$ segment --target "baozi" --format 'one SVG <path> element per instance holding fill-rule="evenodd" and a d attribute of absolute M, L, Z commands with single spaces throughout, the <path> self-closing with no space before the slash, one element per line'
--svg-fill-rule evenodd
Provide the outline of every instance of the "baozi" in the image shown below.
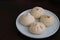
<path fill-rule="evenodd" d="M 44 24 L 40 22 L 35 22 L 31 24 L 29 28 L 29 31 L 34 34 L 41 34 L 45 32 L 45 28 L 46 29 Z"/>
<path fill-rule="evenodd" d="M 47 27 L 51 26 L 54 22 L 54 17 L 49 15 L 42 15 L 40 18 L 40 22 L 44 23 Z"/>
<path fill-rule="evenodd" d="M 31 9 L 31 14 L 36 18 L 40 18 L 40 16 L 44 14 L 44 9 L 41 7 L 35 7 Z"/>
<path fill-rule="evenodd" d="M 25 14 L 23 14 L 20 19 L 20 23 L 26 26 L 30 25 L 31 23 L 35 22 L 35 20 L 33 16 L 29 13 Z"/>

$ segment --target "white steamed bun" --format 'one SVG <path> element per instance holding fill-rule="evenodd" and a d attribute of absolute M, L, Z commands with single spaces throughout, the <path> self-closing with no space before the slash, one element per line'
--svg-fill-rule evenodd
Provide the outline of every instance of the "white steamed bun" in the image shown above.
<path fill-rule="evenodd" d="M 31 9 L 31 14 L 36 18 L 40 18 L 40 16 L 44 14 L 44 9 L 41 7 L 35 7 Z"/>
<path fill-rule="evenodd" d="M 34 34 L 41 34 L 45 32 L 45 28 L 46 29 L 44 24 L 40 22 L 35 22 L 31 24 L 29 28 L 29 31 Z"/>
<path fill-rule="evenodd" d="M 49 15 L 42 15 L 40 18 L 40 22 L 44 23 L 47 27 L 48 27 L 54 23 L 54 17 Z"/>
<path fill-rule="evenodd" d="M 25 14 L 23 14 L 20 19 L 20 23 L 26 26 L 27 26 L 34 22 L 35 20 L 33 16 L 29 13 Z"/>

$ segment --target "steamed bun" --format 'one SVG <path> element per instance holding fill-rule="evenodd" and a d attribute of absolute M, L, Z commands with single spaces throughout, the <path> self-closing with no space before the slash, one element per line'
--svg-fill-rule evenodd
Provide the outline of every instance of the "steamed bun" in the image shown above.
<path fill-rule="evenodd" d="M 27 26 L 34 22 L 35 20 L 33 16 L 29 13 L 25 14 L 23 14 L 20 19 L 20 23 L 26 26 Z"/>
<path fill-rule="evenodd" d="M 46 15 L 42 15 L 40 18 L 40 22 L 44 23 L 47 27 L 48 27 L 54 23 L 54 17 L 52 16 Z"/>
<path fill-rule="evenodd" d="M 44 14 L 44 9 L 41 7 L 35 7 L 31 9 L 31 14 L 36 18 L 40 18 L 40 16 Z"/>
<path fill-rule="evenodd" d="M 44 33 L 45 29 L 46 29 L 44 24 L 40 22 L 35 22 L 31 24 L 29 28 L 29 31 L 34 34 L 40 34 Z"/>

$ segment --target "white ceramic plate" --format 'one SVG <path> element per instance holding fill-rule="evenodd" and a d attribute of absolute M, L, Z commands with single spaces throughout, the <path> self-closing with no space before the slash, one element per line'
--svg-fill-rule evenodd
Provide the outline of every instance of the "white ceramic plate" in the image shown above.
<path fill-rule="evenodd" d="M 55 21 L 55 23 L 50 27 L 45 29 L 47 30 L 42 34 L 38 35 L 33 34 L 29 32 L 28 27 L 26 27 L 21 24 L 20 24 L 19 20 L 20 16 L 27 13 L 31 11 L 30 9 L 25 11 L 24 11 L 21 13 L 19 15 L 16 20 L 16 26 L 19 31 L 24 35 L 32 38 L 45 38 L 50 36 L 56 33 L 59 28 L 59 20 L 57 16 L 55 14 L 48 10 L 45 10 L 46 14 L 51 15 L 54 17 Z"/>

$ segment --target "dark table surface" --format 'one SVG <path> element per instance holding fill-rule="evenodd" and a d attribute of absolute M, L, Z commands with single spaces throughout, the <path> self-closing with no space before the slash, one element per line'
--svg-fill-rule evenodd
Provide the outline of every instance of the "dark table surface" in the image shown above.
<path fill-rule="evenodd" d="M 0 40 L 38 40 L 36 39 L 30 38 L 23 35 L 18 31 L 15 24 L 17 16 L 23 11 L 34 7 L 36 6 L 40 6 L 55 13 L 59 18 L 60 20 L 60 4 L 56 3 L 50 2 L 47 0 L 39 0 L 41 1 L 37 0 L 8 0 L 10 1 L 6 0 L 7 1 L 1 0 L 0 3 Z M 60 28 L 55 34 L 47 38 L 41 39 L 39 40 L 60 40 Z"/>

